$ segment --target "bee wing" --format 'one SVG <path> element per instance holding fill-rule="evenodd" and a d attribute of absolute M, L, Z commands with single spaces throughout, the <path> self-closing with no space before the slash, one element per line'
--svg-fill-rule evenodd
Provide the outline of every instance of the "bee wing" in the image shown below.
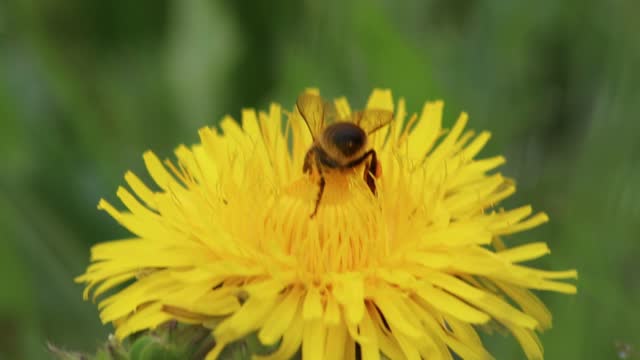
<path fill-rule="evenodd" d="M 385 126 L 390 123 L 393 119 L 393 114 L 391 111 L 379 109 L 366 109 L 366 110 L 354 113 L 354 120 L 355 124 L 362 128 L 367 134 L 371 134 Z"/>
<path fill-rule="evenodd" d="M 341 121 L 343 120 L 339 119 L 338 112 L 334 102 L 332 101 L 327 101 L 323 103 L 324 119 L 324 125 L 327 125 L 334 122 Z"/>
<path fill-rule="evenodd" d="M 322 98 L 318 95 L 306 92 L 299 96 L 296 103 L 296 107 L 307 125 L 313 138 L 316 139 L 317 135 L 320 134 L 324 126 L 324 104 Z"/>

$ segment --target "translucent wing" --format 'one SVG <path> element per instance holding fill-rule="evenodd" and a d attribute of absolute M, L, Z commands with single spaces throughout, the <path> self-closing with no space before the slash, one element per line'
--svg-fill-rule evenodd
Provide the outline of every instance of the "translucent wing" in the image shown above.
<path fill-rule="evenodd" d="M 366 109 L 366 110 L 359 112 L 354 113 L 353 118 L 354 123 L 362 128 L 367 134 L 371 134 L 385 126 L 391 122 L 393 118 L 393 114 L 391 111 L 379 109 Z"/>
<path fill-rule="evenodd" d="M 314 139 L 320 134 L 324 126 L 324 104 L 322 98 L 318 95 L 307 93 L 303 93 L 298 98 L 296 104 L 299 112 L 309 128 L 311 134 Z"/>
<path fill-rule="evenodd" d="M 338 118 L 338 112 L 336 108 L 335 103 L 332 101 L 326 101 L 325 100 L 323 109 L 324 113 L 323 112 L 324 118 L 324 125 L 327 125 L 334 122 L 341 121 L 343 120 L 339 119 Z"/>

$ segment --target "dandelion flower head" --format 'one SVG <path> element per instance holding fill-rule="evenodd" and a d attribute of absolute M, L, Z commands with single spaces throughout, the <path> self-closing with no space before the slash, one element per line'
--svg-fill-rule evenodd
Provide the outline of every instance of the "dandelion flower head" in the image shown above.
<path fill-rule="evenodd" d="M 207 357 L 215 360 L 226 345 L 255 332 L 262 344 L 278 344 L 276 351 L 257 359 L 288 359 L 300 350 L 304 359 L 356 359 L 381 359 L 454 359 L 454 353 L 465 359 L 491 359 L 477 332 L 491 322 L 512 333 L 529 359 L 543 358 L 543 349 L 536 333 L 551 327 L 551 314 L 530 289 L 575 294 L 575 286 L 560 280 L 577 277 L 576 271 L 544 271 L 521 264 L 550 253 L 544 242 L 508 247 L 500 238 L 536 227 L 548 220 L 546 213 L 533 213 L 531 205 L 505 210 L 496 205 L 515 192 L 515 183 L 494 170 L 506 161 L 502 156 L 477 157 L 491 134 L 466 130 L 467 114 L 462 113 L 449 131 L 442 128 L 443 101 L 427 102 L 417 114 L 408 113 L 403 98 L 395 105 L 389 90 L 374 90 L 365 108 L 394 111 L 394 121 L 370 136 L 368 146 L 376 150 L 382 170 L 373 195 L 358 169 L 351 172 L 326 172 L 326 187 L 316 215 L 310 219 L 318 194 L 318 178 L 302 172 L 304 157 L 313 140 L 297 108 L 287 112 L 274 103 L 266 113 L 243 109 L 240 123 L 226 116 L 218 128 L 207 127 L 200 129 L 200 144 L 175 149 L 176 161 L 161 162 L 151 151 L 144 154 L 144 161 L 155 186 L 149 187 L 130 171 L 124 176 L 129 189 L 120 187 L 116 194 L 126 210 L 119 210 L 103 199 L 98 206 L 131 232 L 133 237 L 95 245 L 92 250 L 92 263 L 78 281 L 86 283 L 85 298 L 103 296 L 99 304 L 101 321 L 114 323 L 119 339 L 173 320 L 210 327 L 216 344 Z M 351 118 L 352 110 L 344 97 L 333 101 L 340 118 Z M 122 291 L 112 289 L 126 283 Z"/>

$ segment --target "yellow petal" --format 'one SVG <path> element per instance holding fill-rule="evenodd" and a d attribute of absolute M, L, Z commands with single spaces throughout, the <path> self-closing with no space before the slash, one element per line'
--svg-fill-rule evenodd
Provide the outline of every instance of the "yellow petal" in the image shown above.
<path fill-rule="evenodd" d="M 127 171 L 125 175 L 125 179 L 129 185 L 136 194 L 139 197 L 151 208 L 155 209 L 155 196 L 153 192 L 133 173 L 131 171 Z"/>
<path fill-rule="evenodd" d="M 302 356 L 304 360 L 320 360 L 324 359 L 325 353 L 325 344 L 326 328 L 320 319 L 314 319 L 312 320 L 305 320 L 303 329 Z"/>
<path fill-rule="evenodd" d="M 422 332 L 420 326 L 416 323 L 415 319 L 406 308 L 405 299 L 394 291 L 390 289 L 383 290 L 379 289 L 374 295 L 374 299 L 376 306 L 378 306 L 389 325 L 396 329 L 403 334 L 413 339 L 416 339 L 420 337 Z"/>
<path fill-rule="evenodd" d="M 335 279 L 333 294 L 338 302 L 338 303 L 342 304 L 347 322 L 355 324 L 359 323 L 364 313 L 364 287 L 362 278 L 357 274 L 344 274 Z"/>
<path fill-rule="evenodd" d="M 306 320 L 316 319 L 322 317 L 323 313 L 322 305 L 320 295 L 316 287 L 310 287 L 307 291 L 304 301 L 303 308 L 303 318 Z"/>
<path fill-rule="evenodd" d="M 345 349 L 347 342 L 348 334 L 346 328 L 341 325 L 336 326 L 327 326 L 326 345 L 326 354 L 332 359 L 339 360 L 344 359 Z"/>
<path fill-rule="evenodd" d="M 376 109 L 387 110 L 393 112 L 394 106 L 392 97 L 391 90 L 387 89 L 374 89 L 368 100 L 366 107 L 368 109 Z"/>
<path fill-rule="evenodd" d="M 504 283 L 505 282 L 495 281 L 496 285 L 507 295 L 517 303 L 524 312 L 534 317 L 538 321 L 540 330 L 545 330 L 550 328 L 552 324 L 552 317 L 549 310 L 540 299 L 529 291 L 516 286 Z"/>
<path fill-rule="evenodd" d="M 262 344 L 273 344 L 284 334 L 290 325 L 298 311 L 298 307 L 301 300 L 301 291 L 291 290 L 288 294 L 280 297 L 277 304 L 271 313 L 267 317 L 261 330 L 258 332 L 258 337 Z"/>
<path fill-rule="evenodd" d="M 532 360 L 543 360 L 543 355 L 542 346 L 539 339 L 535 333 L 535 332 L 529 329 L 525 329 L 515 326 L 505 324 L 516 338 L 520 344 L 524 351 L 527 359 Z"/>
<path fill-rule="evenodd" d="M 351 117 L 351 110 L 348 102 L 346 98 L 342 97 L 335 100 L 335 104 L 339 119 L 347 119 Z"/>
<path fill-rule="evenodd" d="M 441 311 L 466 322 L 478 324 L 485 323 L 491 319 L 487 314 L 469 305 L 465 302 L 454 296 L 448 293 L 428 285 L 426 285 L 417 289 L 416 294 L 419 295 L 422 299 Z"/>
<path fill-rule="evenodd" d="M 410 140 L 408 143 L 408 158 L 417 161 L 423 160 L 425 156 L 432 148 L 441 130 L 442 122 L 442 113 L 444 105 L 444 102 L 440 101 L 430 102 L 425 103 L 418 121 L 410 136 Z"/>
<path fill-rule="evenodd" d="M 324 314 L 324 321 L 326 325 L 330 325 L 335 326 L 340 324 L 341 319 L 341 315 L 339 306 L 337 302 L 332 295 L 328 295 L 326 301 L 326 308 Z"/>
<path fill-rule="evenodd" d="M 274 360 L 291 359 L 300 347 L 303 337 L 303 322 L 301 314 L 301 308 L 298 308 L 297 312 L 294 316 L 291 324 L 284 334 L 281 343 L 276 351 L 269 355 L 254 355 L 253 360 Z"/>
<path fill-rule="evenodd" d="M 368 311 L 365 311 L 361 322 L 359 326 L 360 332 L 363 339 L 366 339 L 366 341 L 360 343 L 361 350 L 362 360 L 380 360 L 380 352 L 378 344 L 378 341 L 375 329 L 375 326 L 370 316 Z"/>
<path fill-rule="evenodd" d="M 535 259 L 550 253 L 550 251 L 546 243 L 540 242 L 536 242 L 516 247 L 501 251 L 497 253 L 500 257 L 510 262 L 520 262 Z"/>
<path fill-rule="evenodd" d="M 160 188 L 164 190 L 168 190 L 170 186 L 175 187 L 180 186 L 166 169 L 162 163 L 154 153 L 150 151 L 144 152 L 143 158 L 147 168 L 151 176 L 156 183 Z"/>
<path fill-rule="evenodd" d="M 216 341 L 227 342 L 233 341 L 244 336 L 250 332 L 260 328 L 269 312 L 273 309 L 277 297 L 260 299 L 249 298 L 239 310 L 219 324 L 214 330 L 214 337 Z"/>

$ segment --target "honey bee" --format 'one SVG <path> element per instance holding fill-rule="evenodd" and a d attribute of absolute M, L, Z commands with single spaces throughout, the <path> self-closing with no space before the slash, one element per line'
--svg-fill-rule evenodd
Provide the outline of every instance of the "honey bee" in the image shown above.
<path fill-rule="evenodd" d="M 326 181 L 324 176 L 325 172 L 334 170 L 345 173 L 365 164 L 363 178 L 371 191 L 375 196 L 376 192 L 375 178 L 380 178 L 382 169 L 377 157 L 376 151 L 368 146 L 368 136 L 390 123 L 393 118 L 393 113 L 387 110 L 377 109 L 367 109 L 363 111 L 353 113 L 349 119 L 338 119 L 331 115 L 335 113 L 330 103 L 325 103 L 319 95 L 304 93 L 297 98 L 296 107 L 310 130 L 313 140 L 313 144 L 307 152 L 303 163 L 303 173 L 310 175 L 314 169 L 319 176 L 319 188 L 314 209 L 309 218 L 313 218 L 316 214 L 325 189 Z"/>

